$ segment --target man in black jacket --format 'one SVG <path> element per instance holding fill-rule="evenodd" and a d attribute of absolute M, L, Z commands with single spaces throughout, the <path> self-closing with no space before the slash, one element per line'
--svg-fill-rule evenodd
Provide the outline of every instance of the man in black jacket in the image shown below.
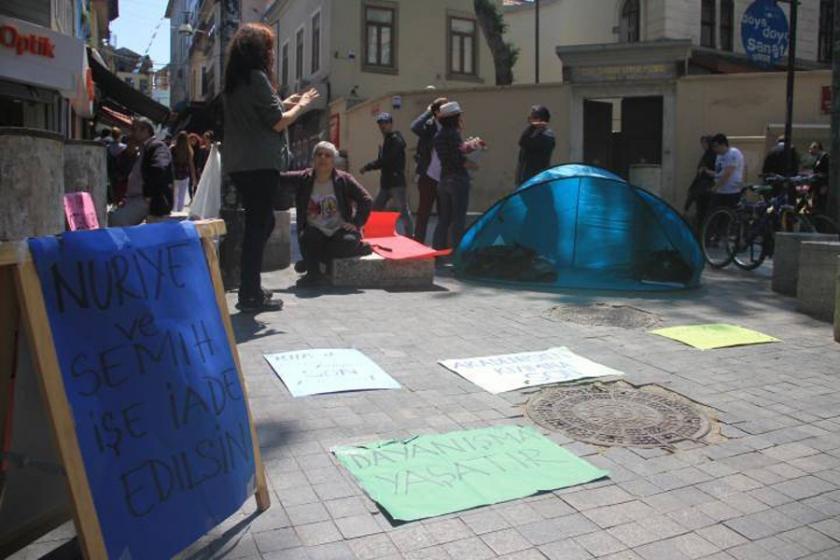
<path fill-rule="evenodd" d="M 151 120 L 144 117 L 139 117 L 133 120 L 131 131 L 132 138 L 139 147 L 139 154 L 129 174 L 125 199 L 121 205 L 110 213 L 108 219 L 109 227 L 124 227 L 137 225 L 145 221 L 151 221 L 167 215 L 171 212 L 173 200 L 172 187 L 173 176 L 171 162 L 171 152 L 167 145 L 154 137 L 154 126 Z"/>
<path fill-rule="evenodd" d="M 414 240 L 425 244 L 428 221 L 437 199 L 437 186 L 440 180 L 441 167 L 439 159 L 433 149 L 434 138 L 440 128 L 437 118 L 441 106 L 448 102 L 448 98 L 438 98 L 411 124 L 411 130 L 418 138 L 415 160 L 417 165 L 418 188 L 420 197 L 416 218 L 416 223 L 414 233 Z"/>
<path fill-rule="evenodd" d="M 378 211 L 385 209 L 389 201 L 393 199 L 401 214 L 405 234 L 409 236 L 413 234 L 412 218 L 408 206 L 405 172 L 406 158 L 405 153 L 406 143 L 401 134 L 393 129 L 393 117 L 388 113 L 382 113 L 375 119 L 383 136 L 383 143 L 380 148 L 378 158 L 362 167 L 360 171 L 361 175 L 370 170 L 380 170 L 380 190 L 373 203 L 373 209 Z"/>
<path fill-rule="evenodd" d="M 545 106 L 536 105 L 531 108 L 528 118 L 529 125 L 522 134 L 519 142 L 520 150 L 516 174 L 517 186 L 522 184 L 542 171 L 550 167 L 552 154 L 555 147 L 555 136 L 553 131 L 547 127 L 550 120 L 550 112 Z"/>

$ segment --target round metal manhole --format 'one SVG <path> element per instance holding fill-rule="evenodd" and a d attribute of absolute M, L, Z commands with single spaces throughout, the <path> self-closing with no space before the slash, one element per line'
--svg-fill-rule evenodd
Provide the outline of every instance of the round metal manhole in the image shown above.
<path fill-rule="evenodd" d="M 591 385 L 582 387 L 548 390 L 536 395 L 527 404 L 526 413 L 535 422 L 546 429 L 563 432 L 573 439 L 602 446 L 653 447 L 668 447 L 680 441 L 702 439 L 709 431 L 711 426 L 709 420 L 703 413 L 687 402 L 667 395 L 635 388 L 605 388 Z"/>
<path fill-rule="evenodd" d="M 565 321 L 587 326 L 606 326 L 630 329 L 636 328 L 645 329 L 655 328 L 662 323 L 661 318 L 655 314 L 632 306 L 600 303 L 592 304 L 570 304 L 558 306 L 549 310 L 547 314 L 550 319 L 558 321 Z"/>

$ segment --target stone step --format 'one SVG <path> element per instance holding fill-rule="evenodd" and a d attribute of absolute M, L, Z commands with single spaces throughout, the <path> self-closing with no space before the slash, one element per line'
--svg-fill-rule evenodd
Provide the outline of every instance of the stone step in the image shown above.
<path fill-rule="evenodd" d="M 797 294 L 800 311 L 813 316 L 818 319 L 829 322 L 834 320 L 836 294 L 837 262 L 840 255 L 840 242 L 803 242 L 800 249 Z"/>

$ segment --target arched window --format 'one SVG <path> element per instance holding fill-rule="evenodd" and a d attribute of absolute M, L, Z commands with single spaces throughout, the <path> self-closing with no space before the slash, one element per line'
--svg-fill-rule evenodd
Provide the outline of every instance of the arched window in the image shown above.
<path fill-rule="evenodd" d="M 621 26 L 620 24 L 621 40 L 624 42 L 640 42 L 640 4 L 639 0 L 625 0 L 621 12 Z"/>
<path fill-rule="evenodd" d="M 734 50 L 734 0 L 721 0 L 720 9 L 720 49 L 730 52 Z"/>
<path fill-rule="evenodd" d="M 716 24 L 716 0 L 702 0 L 701 7 L 701 30 L 700 43 L 702 47 L 716 48 L 715 38 Z"/>
<path fill-rule="evenodd" d="M 818 38 L 818 62 L 829 63 L 832 61 L 833 47 L 833 35 L 834 17 L 833 0 L 821 0 L 820 5 L 819 33 Z"/>

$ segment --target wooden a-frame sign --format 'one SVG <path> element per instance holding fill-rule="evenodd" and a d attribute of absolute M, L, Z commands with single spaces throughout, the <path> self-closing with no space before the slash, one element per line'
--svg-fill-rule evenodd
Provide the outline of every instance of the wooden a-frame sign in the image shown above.
<path fill-rule="evenodd" d="M 4 339 L 17 329 L 7 323 L 16 318 L 11 310 L 19 309 L 19 318 L 27 337 L 44 407 L 47 412 L 60 462 L 65 472 L 74 521 L 81 550 L 87 559 L 105 559 L 109 557 L 102 521 L 98 513 L 83 456 L 79 435 L 62 373 L 42 287 L 33 257 L 26 242 L 0 243 L 0 288 L 5 290 L 0 296 L 6 303 L 0 306 L 0 314 L 4 324 L 0 326 L 0 436 L 2 436 L 8 405 L 5 392 L 9 364 L 5 362 L 9 349 L 14 343 Z M 270 500 L 256 432 L 248 401 L 248 397 L 230 317 L 228 313 L 214 240 L 226 232 L 223 220 L 209 220 L 195 223 L 209 273 L 213 291 L 229 349 L 235 364 L 236 376 L 227 381 L 231 385 L 237 380 L 246 414 L 253 456 L 252 487 L 259 511 L 269 509 Z M 33 539 L 55 526 L 55 515 L 49 521 L 52 525 L 43 529 L 29 528 L 29 536 Z M 0 508 L 2 505 L 2 481 L 0 481 Z M 157 535 L 148 535 L 148 539 L 155 539 Z"/>

